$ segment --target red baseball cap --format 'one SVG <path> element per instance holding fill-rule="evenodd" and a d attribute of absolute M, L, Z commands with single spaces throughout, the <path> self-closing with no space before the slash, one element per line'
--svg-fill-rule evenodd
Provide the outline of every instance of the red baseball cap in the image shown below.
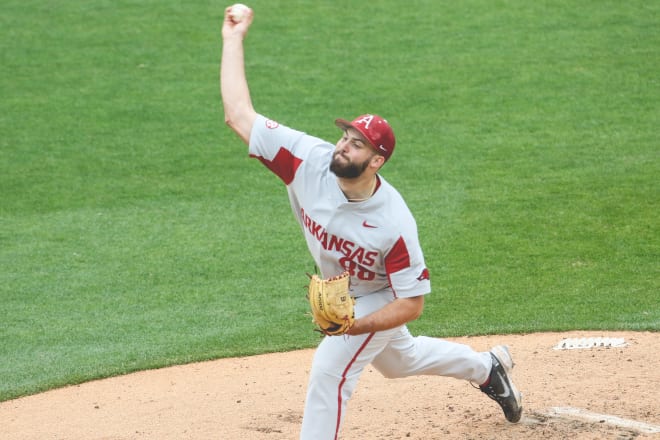
<path fill-rule="evenodd" d="M 342 129 L 345 130 L 352 128 L 360 132 L 376 151 L 380 155 L 384 156 L 387 161 L 392 154 L 395 146 L 395 137 L 392 129 L 388 122 L 380 116 L 371 114 L 367 114 L 356 117 L 352 122 L 342 119 L 336 119 L 335 124 Z"/>

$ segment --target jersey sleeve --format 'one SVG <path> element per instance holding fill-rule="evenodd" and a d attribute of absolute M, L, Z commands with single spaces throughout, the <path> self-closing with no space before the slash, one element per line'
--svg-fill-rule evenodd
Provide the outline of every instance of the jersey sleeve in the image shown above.
<path fill-rule="evenodd" d="M 418 296 L 427 294 L 431 292 L 430 279 L 430 274 L 425 264 L 422 250 L 418 239 L 416 226 L 411 214 L 410 219 L 410 224 L 402 233 L 385 255 L 385 267 L 388 278 L 395 297 L 401 298 Z"/>
<path fill-rule="evenodd" d="M 315 151 L 314 146 L 328 144 L 321 140 L 268 119 L 262 115 L 258 115 L 254 123 L 251 133 L 249 145 L 249 152 L 250 156 L 258 159 L 270 170 L 280 178 L 286 185 L 290 185 L 293 181 L 299 168 L 309 157 Z"/>

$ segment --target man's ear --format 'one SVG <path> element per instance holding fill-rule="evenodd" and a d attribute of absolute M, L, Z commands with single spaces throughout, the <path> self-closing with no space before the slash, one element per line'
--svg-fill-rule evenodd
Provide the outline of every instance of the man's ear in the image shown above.
<path fill-rule="evenodd" d="M 377 154 L 372 157 L 370 162 L 370 166 L 375 168 L 378 169 L 384 165 L 385 161 L 385 157 L 381 155 Z"/>

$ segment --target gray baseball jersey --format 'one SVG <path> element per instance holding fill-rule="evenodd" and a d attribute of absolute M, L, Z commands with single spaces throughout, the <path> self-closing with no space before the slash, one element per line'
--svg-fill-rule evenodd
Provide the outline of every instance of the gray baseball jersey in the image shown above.
<path fill-rule="evenodd" d="M 249 144 L 249 155 L 257 158 L 286 184 L 292 209 L 302 228 L 309 251 L 324 277 L 335 276 L 347 269 L 351 275 L 351 294 L 357 298 L 375 293 L 388 293 L 392 299 L 422 295 L 430 292 L 430 279 L 419 242 L 416 223 L 409 209 L 400 195 L 382 176 L 377 176 L 378 186 L 373 196 L 363 202 L 349 202 L 338 185 L 337 178 L 329 169 L 335 145 L 282 125 L 259 114 L 254 124 Z"/>

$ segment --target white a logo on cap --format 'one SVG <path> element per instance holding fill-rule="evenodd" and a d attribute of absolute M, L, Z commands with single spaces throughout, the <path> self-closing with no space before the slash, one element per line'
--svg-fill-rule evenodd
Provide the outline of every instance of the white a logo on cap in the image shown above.
<path fill-rule="evenodd" d="M 357 120 L 356 123 L 363 124 L 364 124 L 365 128 L 369 130 L 369 126 L 372 121 L 374 117 L 373 115 L 366 115 Z"/>

